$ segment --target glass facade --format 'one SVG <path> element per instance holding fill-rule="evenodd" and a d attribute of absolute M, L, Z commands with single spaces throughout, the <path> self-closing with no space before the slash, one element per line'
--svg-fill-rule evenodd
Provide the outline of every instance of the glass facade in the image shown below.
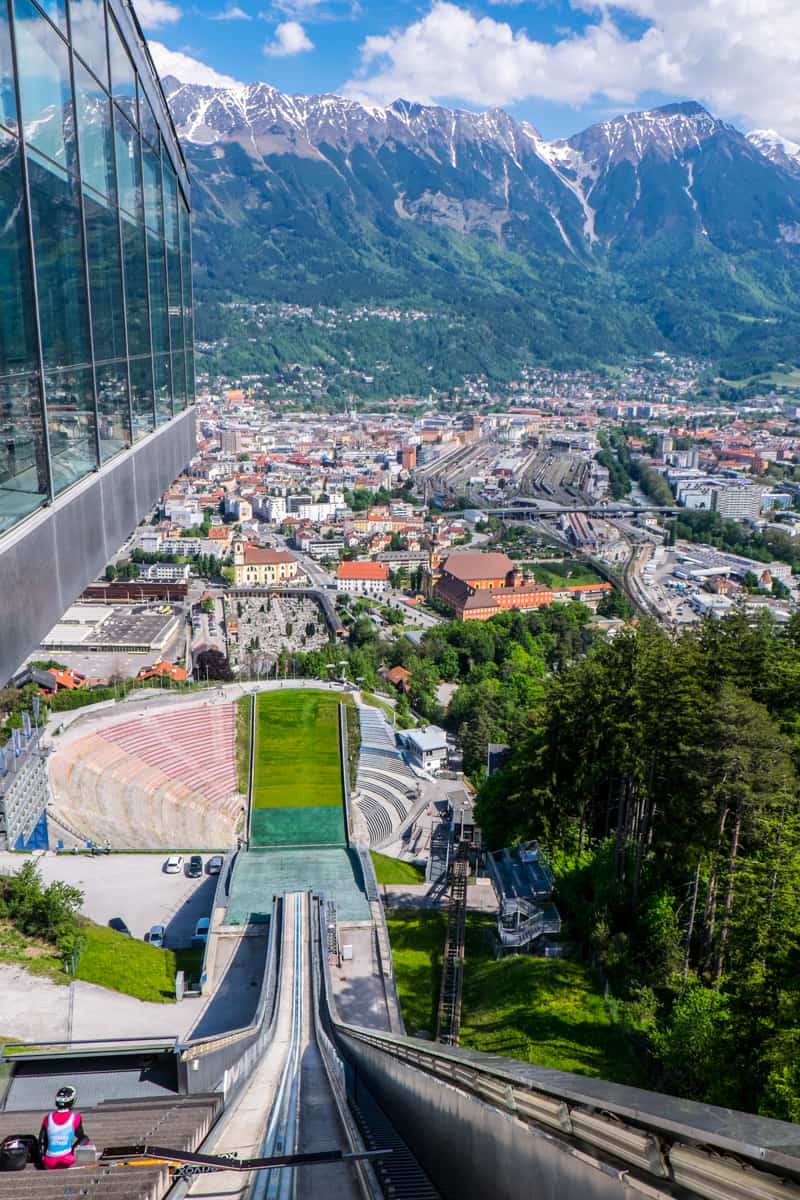
<path fill-rule="evenodd" d="M 126 11 L 113 0 L 0 0 L 0 534 L 185 409 L 194 399 L 193 326 L 189 213 L 185 170 L 159 90 L 136 69 L 149 70 Z"/>

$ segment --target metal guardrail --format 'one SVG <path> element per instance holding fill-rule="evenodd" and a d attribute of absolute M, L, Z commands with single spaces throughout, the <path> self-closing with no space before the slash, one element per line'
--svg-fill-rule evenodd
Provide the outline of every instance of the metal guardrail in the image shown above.
<path fill-rule="evenodd" d="M 360 1028 L 334 1019 L 335 1036 L 367 1045 L 486 1103 L 583 1151 L 632 1169 L 655 1185 L 666 1185 L 670 1191 L 652 1193 L 661 1196 L 672 1195 L 671 1184 L 685 1190 L 679 1194 L 717 1200 L 798 1200 L 800 1196 L 800 1126 L 534 1066 L 492 1055 Z"/>
<path fill-rule="evenodd" d="M 9 1041 L 0 1045 L 0 1059 L 25 1061 L 67 1055 L 78 1057 L 97 1056 L 115 1054 L 177 1051 L 181 1040 L 174 1036 L 147 1038 L 92 1039 L 77 1041 L 58 1041 L 25 1043 Z"/>
<path fill-rule="evenodd" d="M 282 952 L 282 900 L 274 897 L 271 917 L 267 961 L 255 1015 L 251 1024 L 224 1034 L 194 1039 L 179 1047 L 179 1068 L 182 1086 L 189 1092 L 223 1090 L 227 1102 L 245 1083 L 258 1059 L 273 1036 L 277 1012 L 277 1003 Z"/>
<path fill-rule="evenodd" d="M 221 906 L 222 896 L 227 896 L 230 882 L 240 852 L 236 851 L 229 862 L 226 854 L 223 858 L 223 863 L 218 877 L 211 908 L 211 918 L 213 923 L 214 914 Z M 210 949 L 215 932 L 212 926 L 208 934 L 203 950 L 199 983 L 201 995 L 207 981 L 207 972 Z"/>

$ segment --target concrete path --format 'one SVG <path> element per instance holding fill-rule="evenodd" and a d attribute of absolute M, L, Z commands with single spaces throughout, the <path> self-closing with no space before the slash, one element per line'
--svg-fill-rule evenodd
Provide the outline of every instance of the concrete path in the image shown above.
<path fill-rule="evenodd" d="M 340 946 L 350 946 L 352 957 L 331 968 L 332 991 L 339 1014 L 344 1021 L 369 1028 L 389 1030 L 390 1024 L 386 1003 L 384 983 L 376 950 L 375 936 L 371 923 L 355 926 L 339 925 Z"/>
<path fill-rule="evenodd" d="M 85 1040 L 127 1037 L 132 1038 L 158 1036 L 185 1037 L 196 1022 L 202 1000 L 188 998 L 178 1003 L 156 1003 L 146 1002 L 78 980 L 69 985 L 38 978 L 11 964 L 0 964 L 0 1034 L 24 1041 Z"/>

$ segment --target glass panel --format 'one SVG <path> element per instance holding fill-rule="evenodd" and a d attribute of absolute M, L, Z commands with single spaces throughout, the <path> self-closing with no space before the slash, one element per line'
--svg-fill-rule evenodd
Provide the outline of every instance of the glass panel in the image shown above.
<path fill-rule="evenodd" d="M 108 88 L 108 69 L 104 10 L 102 0 L 70 0 L 71 40 L 74 48 L 104 85 Z"/>
<path fill-rule="evenodd" d="M 194 352 L 193 348 L 186 352 L 187 388 L 187 399 L 189 404 L 194 404 L 196 388 L 195 377 Z"/>
<path fill-rule="evenodd" d="M 108 24 L 112 95 L 126 115 L 136 124 L 136 80 L 134 68 L 113 17 L 109 14 Z"/>
<path fill-rule="evenodd" d="M 173 170 L 167 159 L 163 158 L 165 235 L 168 281 L 168 293 L 170 334 L 173 353 L 183 349 L 182 304 L 177 202 L 177 181 Z"/>
<path fill-rule="evenodd" d="M 127 372 L 125 361 L 99 366 L 96 370 L 98 402 L 99 426 L 102 461 L 106 461 L 131 443 Z"/>
<path fill-rule="evenodd" d="M 31 197 L 31 210 L 38 289 L 40 325 L 44 359 L 47 366 L 70 366 L 89 362 L 88 314 L 77 185 L 64 173 L 29 150 L 27 157 Z"/>
<path fill-rule="evenodd" d="M 143 136 L 158 153 L 159 133 L 155 117 L 140 80 L 139 96 L 140 128 Z"/>
<path fill-rule="evenodd" d="M 79 370 L 54 372 L 45 375 L 45 392 L 54 490 L 56 495 L 97 467 L 95 440 L 95 422 L 92 373 L 90 367 Z"/>
<path fill-rule="evenodd" d="M 74 128 L 67 47 L 49 24 L 27 0 L 14 0 L 15 28 L 24 137 L 28 143 L 68 170 L 73 170 Z"/>
<path fill-rule="evenodd" d="M 170 354 L 161 354 L 154 357 L 155 380 L 156 422 L 160 425 L 171 419 L 173 414 L 172 405 L 172 384 Z"/>
<path fill-rule="evenodd" d="M 184 329 L 184 344 L 187 351 L 193 348 L 192 277 L 190 230 L 188 209 L 182 195 L 179 191 L 179 220 L 180 248 L 182 268 L 183 311 Z M 190 402 L 193 401 L 193 388 L 190 386 Z M 192 375 L 191 370 L 188 375 L 190 385 L 192 384 Z"/>
<path fill-rule="evenodd" d="M 81 177 L 86 184 L 110 201 L 114 196 L 113 145 L 111 123 L 111 105 L 101 88 L 89 73 L 76 61 L 75 66 L 75 81 Z"/>
<path fill-rule="evenodd" d="M 0 123 L 12 130 L 16 131 L 17 126 L 16 117 L 16 106 L 13 75 L 13 68 L 7 10 L 4 0 L 0 0 Z"/>
<path fill-rule="evenodd" d="M 55 25 L 59 27 L 63 34 L 67 36 L 66 7 L 66 0 L 40 0 L 40 6 L 47 16 Z"/>
<path fill-rule="evenodd" d="M 174 409 L 176 413 L 186 408 L 186 357 L 184 353 L 172 353 L 173 385 Z"/>
<path fill-rule="evenodd" d="M 153 352 L 156 354 L 168 352 L 170 350 L 167 316 L 164 248 L 161 239 L 148 232 L 147 237 L 150 298 L 150 310 Z"/>
<path fill-rule="evenodd" d="M 145 222 L 149 229 L 161 235 L 163 226 L 161 183 L 161 165 L 159 159 L 145 143 L 142 148 Z"/>
<path fill-rule="evenodd" d="M 123 216 L 122 227 L 122 237 L 125 280 L 125 295 L 127 310 L 128 353 L 133 356 L 145 354 L 149 355 L 151 347 L 148 302 L 144 232 L 144 228 Z"/>
<path fill-rule="evenodd" d="M 128 122 L 116 111 L 114 117 L 114 138 L 116 150 L 117 178 L 120 207 L 133 216 L 139 217 L 141 213 L 141 173 L 138 135 Z"/>
<path fill-rule="evenodd" d="M 0 131 L 0 376 L 33 370 L 36 365 L 36 358 L 31 269 L 27 231 L 22 209 L 22 187 L 18 145 L 15 139 Z"/>
<path fill-rule="evenodd" d="M 36 375 L 0 381 L 0 535 L 47 499 L 48 491 L 46 458 L 40 394 Z"/>
<path fill-rule="evenodd" d="M 123 358 L 126 354 L 119 235 L 116 211 L 86 192 L 84 198 L 95 360 L 100 361 Z"/>
<path fill-rule="evenodd" d="M 134 430 L 134 440 L 138 440 L 154 428 L 153 388 L 152 362 L 149 356 L 145 358 L 131 359 L 129 363 L 130 369 Z"/>

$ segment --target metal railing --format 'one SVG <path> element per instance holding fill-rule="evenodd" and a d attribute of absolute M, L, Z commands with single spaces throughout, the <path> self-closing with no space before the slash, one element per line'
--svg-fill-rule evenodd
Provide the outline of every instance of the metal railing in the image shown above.
<path fill-rule="evenodd" d="M 678 1184 L 682 1195 L 706 1197 L 710 1200 L 796 1200 L 800 1195 L 800 1126 L 522 1063 L 495 1055 L 440 1045 L 362 1028 L 334 1019 L 336 1038 L 369 1047 L 430 1076 L 555 1137 L 636 1171 L 657 1184 Z M 646 1194 L 672 1195 L 671 1191 Z"/>

